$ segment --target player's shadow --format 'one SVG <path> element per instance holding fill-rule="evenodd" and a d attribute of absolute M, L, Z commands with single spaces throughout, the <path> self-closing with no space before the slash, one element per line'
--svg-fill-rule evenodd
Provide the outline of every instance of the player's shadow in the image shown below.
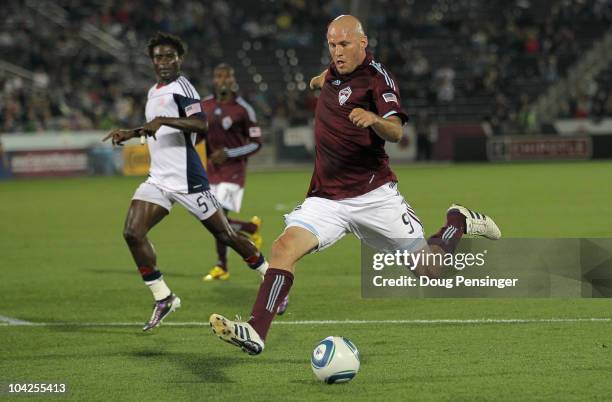
<path fill-rule="evenodd" d="M 232 284 L 232 286 L 213 286 L 206 289 L 208 295 L 208 299 L 213 300 L 222 300 L 224 309 L 228 311 L 240 311 L 245 309 L 245 306 L 250 306 L 254 297 L 257 293 L 257 288 L 254 286 L 252 287 Z"/>
<path fill-rule="evenodd" d="M 133 276 L 137 278 L 140 276 L 136 270 L 126 269 L 114 269 L 110 268 L 106 269 L 100 269 L 91 269 L 87 270 L 96 274 L 123 274 Z M 198 274 L 187 274 L 181 273 L 173 272 L 168 275 L 163 276 L 174 277 L 198 278 Z"/>
<path fill-rule="evenodd" d="M 102 334 L 124 336 L 129 336 L 133 338 L 143 337 L 142 331 L 137 331 L 137 327 L 121 326 L 103 326 L 105 325 L 98 326 L 94 325 L 90 326 L 79 326 L 79 324 L 73 325 L 60 325 L 49 327 L 50 332 L 51 331 L 62 333 L 74 333 L 76 332 L 86 334 Z"/>
<path fill-rule="evenodd" d="M 156 350 L 140 350 L 142 351 L 131 352 L 129 356 L 137 359 L 141 359 L 145 365 L 149 360 L 165 360 L 185 370 L 190 371 L 198 379 L 183 379 L 175 381 L 170 379 L 169 382 L 178 383 L 231 383 L 235 382 L 223 373 L 229 370 L 233 366 L 244 363 L 244 358 L 225 356 L 213 356 L 200 352 L 171 352 Z"/>

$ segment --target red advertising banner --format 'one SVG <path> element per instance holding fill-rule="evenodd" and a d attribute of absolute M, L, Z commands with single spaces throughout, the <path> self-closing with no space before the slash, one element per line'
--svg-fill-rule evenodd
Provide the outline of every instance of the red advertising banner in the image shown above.
<path fill-rule="evenodd" d="M 88 153 L 86 149 L 73 149 L 69 150 L 39 150 L 17 151 L 8 152 L 9 168 L 14 177 L 35 177 L 64 176 L 86 174 L 88 170 Z"/>
<path fill-rule="evenodd" d="M 526 161 L 549 160 L 583 160 L 590 159 L 592 155 L 592 142 L 591 137 L 503 137 L 499 138 L 490 138 L 487 145 L 487 156 L 490 161 L 516 161 L 521 160 Z"/>
<path fill-rule="evenodd" d="M 484 138 L 486 136 L 481 124 L 472 124 L 468 123 L 460 124 L 440 124 L 437 128 L 437 139 L 433 146 L 433 157 L 437 160 L 451 160 L 455 159 L 454 152 L 454 145 L 457 140 L 469 138 Z"/>

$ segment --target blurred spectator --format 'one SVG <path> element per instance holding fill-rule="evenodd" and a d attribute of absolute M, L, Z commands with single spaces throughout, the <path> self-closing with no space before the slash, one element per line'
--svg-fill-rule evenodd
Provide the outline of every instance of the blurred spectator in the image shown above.
<path fill-rule="evenodd" d="M 281 111 L 293 123 L 306 121 L 311 117 L 315 99 L 304 83 L 327 62 L 324 41 L 325 26 L 331 18 L 346 12 L 346 0 L 263 0 L 256 2 L 221 0 L 212 2 L 184 1 L 60 0 L 46 3 L 47 10 L 42 13 L 17 0 L 4 0 L 3 5 L 4 17 L 0 25 L 0 49 L 2 60 L 27 71 L 32 75 L 0 77 L 0 127 L 5 131 L 105 128 L 115 125 L 138 125 L 143 119 L 144 92 L 151 84 L 151 69 L 144 49 L 147 39 L 159 30 L 170 31 L 182 37 L 189 44 L 189 53 L 183 69 L 204 96 L 208 71 L 221 60 L 236 64 L 237 71 L 242 71 L 241 86 L 266 124 Z M 435 0 L 428 2 L 397 0 L 374 0 L 368 3 L 369 13 L 364 21 L 372 52 L 394 72 L 412 114 L 427 109 L 429 120 L 471 119 L 477 121 L 487 117 L 494 133 L 517 129 L 531 131 L 535 118 L 529 106 L 546 87 L 557 82 L 602 33 L 608 29 L 612 16 L 611 2 L 604 0 L 555 0 L 550 2 L 486 0 Z M 611 115 L 610 85 L 593 90 L 583 89 L 569 103 L 561 105 L 568 115 L 581 116 Z M 87 41 L 83 33 L 97 30 L 118 42 L 120 47 L 109 50 L 101 35 Z"/>
<path fill-rule="evenodd" d="M 557 56 L 551 55 L 547 57 L 539 60 L 539 68 L 541 77 L 547 82 L 552 83 L 558 80 L 559 76 L 558 71 L 557 60 Z"/>
<path fill-rule="evenodd" d="M 430 68 L 428 60 L 426 59 L 420 51 L 415 51 L 409 63 L 410 72 L 414 78 L 418 80 L 423 79 L 428 77 L 430 73 Z"/>
<path fill-rule="evenodd" d="M 445 66 L 436 70 L 434 78 L 435 82 L 435 86 L 437 95 L 437 100 L 440 102 L 445 102 L 449 103 L 453 101 L 455 93 L 455 84 L 454 86 L 455 73 L 454 69 L 450 66 Z"/>
<path fill-rule="evenodd" d="M 417 146 L 417 160 L 431 160 L 432 156 L 432 127 L 428 115 L 426 111 L 420 111 L 415 122 L 415 127 Z"/>

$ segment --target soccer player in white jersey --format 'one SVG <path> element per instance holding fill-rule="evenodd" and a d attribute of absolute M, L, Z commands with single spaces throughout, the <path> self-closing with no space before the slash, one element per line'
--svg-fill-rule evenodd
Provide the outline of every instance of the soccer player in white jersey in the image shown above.
<path fill-rule="evenodd" d="M 180 307 L 180 299 L 170 290 L 157 266 L 155 249 L 147 237 L 148 232 L 169 213 L 174 203 L 178 202 L 203 224 L 217 239 L 231 247 L 243 257 L 249 267 L 264 275 L 267 268 L 267 262 L 251 241 L 235 232 L 229 224 L 221 207 L 211 192 L 207 176 L 201 161 L 194 147 L 196 136 L 207 132 L 207 122 L 199 101 L 199 94 L 187 79 L 180 74 L 180 69 L 186 49 L 182 41 L 171 34 L 159 33 L 148 43 L 148 50 L 157 78 L 157 83 L 149 90 L 146 108 L 146 124 L 136 129 L 114 129 L 103 140 L 112 139 L 113 145 L 120 145 L 126 140 L 137 137 L 146 138 L 151 156 L 150 172 L 147 180 L 138 187 L 133 197 L 126 217 L 123 235 L 144 282 L 150 289 L 155 300 L 152 316 L 142 329 L 147 331 L 158 326 L 167 315 Z"/>

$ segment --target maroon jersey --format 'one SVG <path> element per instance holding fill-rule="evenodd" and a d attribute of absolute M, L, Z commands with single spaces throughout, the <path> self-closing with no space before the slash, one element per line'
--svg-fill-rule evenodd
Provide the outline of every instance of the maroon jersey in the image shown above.
<path fill-rule="evenodd" d="M 208 155 L 220 149 L 224 149 L 228 159 L 222 164 L 216 166 L 208 160 L 207 167 L 207 172 L 210 184 L 216 184 L 223 182 L 229 182 L 244 186 L 248 157 L 258 151 L 261 146 L 261 131 L 256 121 L 256 117 L 253 108 L 241 97 L 237 96 L 227 102 L 218 102 L 212 95 L 201 100 L 202 107 L 206 114 L 208 122 L 207 151 Z"/>
<path fill-rule="evenodd" d="M 398 181 L 389 166 L 388 157 L 384 149 L 385 141 L 370 128 L 358 128 L 347 118 L 353 109 L 359 107 L 385 117 L 396 115 L 405 123 L 408 117 L 401 109 L 399 90 L 393 77 L 368 53 L 364 61 L 354 72 L 341 76 L 332 65 L 329 69 L 319 97 L 315 113 L 315 146 L 316 154 L 314 170 L 307 196 L 313 196 L 332 199 L 342 199 L 362 195 L 390 181 Z"/>

